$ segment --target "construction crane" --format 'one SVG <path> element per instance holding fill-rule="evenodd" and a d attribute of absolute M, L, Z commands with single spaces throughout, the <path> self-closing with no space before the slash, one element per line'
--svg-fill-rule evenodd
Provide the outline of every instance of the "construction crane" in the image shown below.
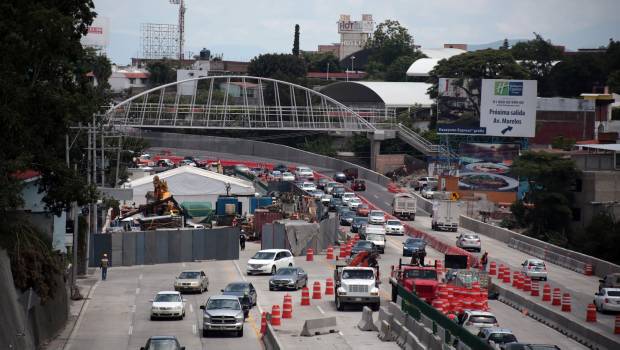
<path fill-rule="evenodd" d="M 184 0 L 169 0 L 171 4 L 175 5 L 179 5 L 178 21 L 179 35 L 179 60 L 183 60 L 184 56 L 183 55 L 184 33 L 184 20 L 186 8 L 184 4 Z"/>

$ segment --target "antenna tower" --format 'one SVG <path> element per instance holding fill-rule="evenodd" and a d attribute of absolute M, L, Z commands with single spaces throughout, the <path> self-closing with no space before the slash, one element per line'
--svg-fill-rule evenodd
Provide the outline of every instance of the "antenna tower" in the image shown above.
<path fill-rule="evenodd" d="M 183 60 L 184 56 L 183 54 L 184 36 L 184 32 L 185 14 L 186 8 L 183 0 L 169 0 L 171 4 L 175 5 L 179 5 L 178 22 L 178 30 L 179 38 L 178 42 L 179 46 L 179 60 Z"/>

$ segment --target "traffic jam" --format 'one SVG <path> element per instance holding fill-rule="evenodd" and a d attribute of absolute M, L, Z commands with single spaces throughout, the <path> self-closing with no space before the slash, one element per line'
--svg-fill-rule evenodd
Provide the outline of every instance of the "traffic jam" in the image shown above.
<path fill-rule="evenodd" d="M 361 310 L 364 305 L 376 312 L 385 301 L 397 301 L 399 286 L 410 292 L 461 326 L 490 344 L 506 345 L 517 342 L 516 336 L 508 328 L 502 328 L 489 306 L 488 299 L 498 296 L 489 290 L 491 276 L 503 282 L 511 273 L 492 261 L 487 272 L 488 259 L 485 252 L 481 258 L 471 252 L 483 252 L 480 236 L 470 233 L 459 233 L 454 245 L 448 245 L 427 232 L 409 226 L 416 219 L 417 197 L 402 189 L 388 189 L 393 195 L 390 213 L 386 213 L 364 197 L 367 183 L 358 177 L 355 169 L 347 169 L 329 176 L 319 173 L 306 166 L 278 165 L 215 160 L 203 161 L 188 157 L 180 161 L 186 166 L 197 166 L 235 176 L 249 177 L 264 183 L 289 183 L 291 192 L 306 198 L 322 209 L 314 216 L 304 218 L 311 222 L 334 217 L 338 223 L 338 239 L 321 251 L 305 250 L 300 254 L 295 254 L 289 249 L 262 249 L 255 252 L 243 267 L 246 279 L 230 283 L 218 293 L 211 295 L 200 308 L 203 312 L 202 337 L 216 336 L 223 332 L 242 337 L 250 311 L 258 304 L 259 294 L 283 291 L 301 291 L 300 305 L 310 305 L 310 299 L 320 299 L 322 295 L 332 297 L 335 310 Z M 174 291 L 161 291 L 152 301 L 151 319 L 185 317 L 183 293 L 191 291 L 202 293 L 209 290 L 209 279 L 204 271 L 182 271 L 174 282 Z M 442 198 L 435 194 L 430 231 L 456 232 L 458 225 L 457 202 L 448 196 Z M 523 269 L 514 275 L 515 286 L 532 289 L 541 281 L 547 281 L 547 271 L 544 261 L 537 259 L 529 259 L 522 263 Z M 277 304 L 270 310 L 260 311 L 260 334 L 265 333 L 267 323 L 278 327 L 283 319 L 292 317 L 293 299 L 287 292 L 281 309 Z M 324 280 L 324 288 L 300 264 L 300 260 L 327 259 L 334 276 Z M 238 217 L 233 224 L 241 226 L 241 244 L 245 249 L 245 241 L 260 243 L 260 236 L 245 226 L 252 218 Z M 385 258 L 390 236 L 401 236 L 396 242 L 403 245 L 397 258 L 392 254 Z M 285 200 L 286 192 L 270 192 L 274 203 Z M 167 163 L 170 159 L 157 159 L 157 166 L 175 166 Z M 428 247 L 436 251 L 433 258 L 427 258 Z M 258 283 L 264 284 L 269 291 L 263 291 Z"/>

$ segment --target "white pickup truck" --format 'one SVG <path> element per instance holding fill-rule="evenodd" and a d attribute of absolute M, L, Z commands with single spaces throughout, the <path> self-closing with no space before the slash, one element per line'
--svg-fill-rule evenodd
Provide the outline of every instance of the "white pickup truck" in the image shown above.
<path fill-rule="evenodd" d="M 336 306 L 338 311 L 343 311 L 346 304 L 354 304 L 369 305 L 375 311 L 379 310 L 380 304 L 379 289 L 377 285 L 377 276 L 374 268 L 368 267 L 357 267 L 337 265 L 335 272 L 335 283 L 336 287 L 335 300 Z"/>

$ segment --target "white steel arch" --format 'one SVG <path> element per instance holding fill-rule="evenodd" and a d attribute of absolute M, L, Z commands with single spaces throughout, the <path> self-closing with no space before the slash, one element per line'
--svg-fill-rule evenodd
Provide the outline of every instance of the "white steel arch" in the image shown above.
<path fill-rule="evenodd" d="M 362 116 L 356 111 L 331 98 L 316 91 L 296 84 L 268 78 L 248 76 L 210 76 L 189 79 L 159 86 L 136 95 L 108 109 L 104 115 L 107 125 L 147 128 L 245 129 L 266 130 L 359 131 L 373 132 L 379 124 L 386 122 L 384 113 L 380 110 L 375 113 L 365 111 Z"/>

